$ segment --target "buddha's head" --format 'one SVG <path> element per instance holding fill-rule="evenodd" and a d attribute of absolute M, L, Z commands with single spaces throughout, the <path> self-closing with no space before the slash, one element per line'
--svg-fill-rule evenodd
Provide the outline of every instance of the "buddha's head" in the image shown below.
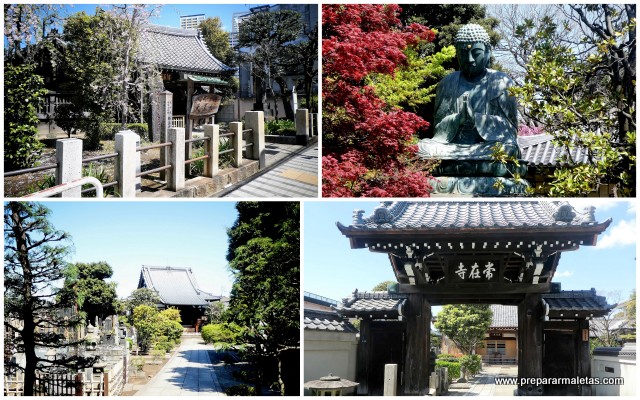
<path fill-rule="evenodd" d="M 461 71 L 466 77 L 474 77 L 480 75 L 487 69 L 491 56 L 491 48 L 489 36 L 486 31 L 482 26 L 475 24 L 468 24 L 461 27 L 456 35 L 455 42 L 456 52 Z"/>

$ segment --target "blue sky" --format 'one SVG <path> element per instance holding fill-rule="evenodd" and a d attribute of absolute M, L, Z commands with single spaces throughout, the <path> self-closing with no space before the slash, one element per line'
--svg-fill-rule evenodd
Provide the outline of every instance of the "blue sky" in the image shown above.
<path fill-rule="evenodd" d="M 219 17 L 223 24 L 223 29 L 231 32 L 232 14 L 236 12 L 243 12 L 248 10 L 253 7 L 258 6 L 258 4 L 241 3 L 231 4 L 180 4 L 174 3 L 172 4 L 162 4 L 158 17 L 152 19 L 152 23 L 165 26 L 180 27 L 179 16 L 184 15 L 205 14 L 205 17 Z M 88 14 L 93 15 L 96 8 L 101 3 L 93 4 L 74 4 L 66 9 L 68 16 L 77 12 L 84 11 Z M 105 8 L 109 5 L 101 5 Z"/>
<path fill-rule="evenodd" d="M 228 244 L 226 230 L 232 226 L 237 216 L 234 202 L 173 201 L 146 201 L 142 202 L 112 201 L 49 201 L 44 203 L 52 211 L 50 220 L 56 229 L 68 232 L 72 237 L 75 251 L 68 261 L 73 262 L 88 262 L 107 261 L 114 271 L 113 281 L 118 282 L 118 297 L 127 297 L 137 286 L 142 265 L 184 267 L 191 268 L 202 290 L 218 294 L 228 295 L 232 282 L 227 266 L 226 255 Z"/>
<path fill-rule="evenodd" d="M 339 301 L 352 293 L 356 288 L 360 291 L 371 290 L 378 282 L 395 279 L 386 254 L 372 253 L 365 249 L 351 249 L 347 238 L 343 236 L 336 227 L 336 220 L 345 225 L 351 224 L 353 209 L 365 209 L 365 216 L 370 215 L 379 202 L 375 201 L 306 201 L 304 205 L 304 290 Z M 562 290 L 584 290 L 595 288 L 598 293 L 614 298 L 617 291 L 623 301 L 636 286 L 635 257 L 636 226 L 635 201 L 617 201 L 606 199 L 571 200 L 579 211 L 587 205 L 594 205 L 596 209 L 596 219 L 600 222 L 612 217 L 613 222 L 599 239 L 596 247 L 583 246 L 577 251 L 563 253 L 553 282 L 561 282 Z"/>

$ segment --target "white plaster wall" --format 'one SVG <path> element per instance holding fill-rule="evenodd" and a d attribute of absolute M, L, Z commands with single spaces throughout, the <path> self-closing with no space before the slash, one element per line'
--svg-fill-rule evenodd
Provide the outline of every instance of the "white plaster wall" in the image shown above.
<path fill-rule="evenodd" d="M 356 334 L 352 333 L 328 332 L 309 330 L 304 330 L 304 382 L 318 379 L 329 374 L 329 373 L 355 382 L 357 343 L 358 345 Z M 349 394 L 348 391 L 343 394 Z M 305 394 L 308 394 L 305 389 Z"/>
<path fill-rule="evenodd" d="M 624 377 L 624 385 L 619 386 L 615 385 L 593 385 L 593 394 L 599 396 L 636 396 L 636 391 L 637 369 L 635 360 L 625 359 L 619 359 L 616 357 L 610 357 L 597 355 L 592 358 L 592 377 L 606 378 L 619 377 Z M 606 372 L 604 367 L 612 368 L 613 372 Z"/>

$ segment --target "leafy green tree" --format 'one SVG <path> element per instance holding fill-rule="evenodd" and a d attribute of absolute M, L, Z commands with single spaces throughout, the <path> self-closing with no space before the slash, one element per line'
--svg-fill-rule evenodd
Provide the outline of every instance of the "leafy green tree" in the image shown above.
<path fill-rule="evenodd" d="M 299 243 L 300 225 L 299 202 L 239 202 L 236 206 L 238 217 L 233 226 L 228 230 L 229 242 L 227 259 L 234 278 L 231 294 L 228 314 L 231 320 L 244 328 L 243 342 L 247 343 L 252 357 L 258 366 L 258 381 L 264 385 L 265 373 L 272 371 L 281 351 L 289 347 L 299 346 L 299 288 L 300 274 Z M 285 388 L 278 367 L 278 377 L 281 393 L 297 392 L 297 388 Z"/>
<path fill-rule="evenodd" d="M 5 205 L 4 214 L 4 317 L 5 337 L 10 337 L 17 352 L 24 354 L 25 360 L 24 368 L 17 365 L 5 364 L 5 368 L 19 368 L 24 370 L 24 396 L 34 396 L 35 378 L 36 371 L 48 371 L 64 368 L 75 370 L 91 365 L 95 359 L 79 357 L 68 351 L 53 360 L 39 356 L 35 349 L 48 349 L 67 348 L 80 345 L 64 333 L 77 327 L 82 321 L 78 313 L 73 310 L 73 304 L 55 300 L 59 289 L 54 285 L 64 277 L 65 259 L 69 253 L 72 245 L 68 234 L 55 229 L 49 221 L 50 210 L 41 204 L 30 202 L 10 202 Z"/>
<path fill-rule="evenodd" d="M 125 309 L 133 322 L 133 312 L 136 307 L 140 305 L 146 305 L 152 307 L 157 307 L 162 301 L 157 292 L 152 290 L 148 288 L 140 288 L 133 291 L 129 297 L 124 300 Z"/>
<path fill-rule="evenodd" d="M 217 59 L 229 66 L 233 66 L 236 62 L 235 57 L 235 53 L 229 42 L 229 38 L 230 34 L 223 29 L 222 22 L 219 17 L 209 17 L 200 23 L 199 28 L 201 30 L 204 41 L 210 53 Z"/>
<path fill-rule="evenodd" d="M 375 285 L 372 289 L 372 291 L 387 291 L 390 284 L 394 284 L 396 283 L 395 281 L 387 280 L 388 281 L 383 281 Z"/>
<path fill-rule="evenodd" d="M 37 126 L 39 122 L 37 115 L 37 108 L 46 92 L 42 78 L 34 74 L 32 65 L 14 66 L 5 63 L 4 80 L 4 165 L 6 171 L 34 166 L 41 152 L 43 146 L 37 138 Z"/>
<path fill-rule="evenodd" d="M 160 335 L 160 327 L 157 320 L 158 312 L 155 306 L 139 305 L 133 309 L 133 324 L 136 330 L 138 345 L 143 352 L 148 351 L 152 346 L 155 339 Z"/>
<path fill-rule="evenodd" d="M 225 305 L 220 301 L 216 301 L 214 302 L 210 302 L 207 306 L 205 310 L 205 315 L 207 318 L 209 324 L 213 324 L 217 323 L 222 322 L 226 309 Z"/>
<path fill-rule="evenodd" d="M 284 77 L 291 69 L 297 66 L 295 60 L 290 57 L 290 53 L 287 48 L 302 33 L 303 23 L 299 13 L 287 9 L 274 12 L 260 12 L 253 14 L 240 25 L 238 36 L 238 48 L 250 48 L 251 52 L 242 52 L 240 58 L 243 62 L 251 64 L 251 73 L 254 79 L 254 90 L 256 97 L 255 110 L 263 110 L 263 99 L 265 94 L 274 95 L 273 81 L 277 83 L 280 87 L 281 94 L 284 94 L 283 102 L 286 118 L 290 119 L 294 118 L 293 110 L 290 103 L 291 89 L 287 86 Z M 278 111 L 276 102 L 275 114 L 278 119 Z"/>
<path fill-rule="evenodd" d="M 483 340 L 492 322 L 492 313 L 489 305 L 472 305 L 465 304 L 461 305 L 445 305 L 437 316 L 434 326 L 443 334 L 453 341 L 463 354 L 470 355 Z"/>
<path fill-rule="evenodd" d="M 635 196 L 635 148 L 636 144 L 635 121 L 635 5 L 594 5 L 576 6 L 570 5 L 564 12 L 585 32 L 578 45 L 562 39 L 570 28 L 567 24 L 559 25 L 551 18 L 543 19 L 543 23 L 533 34 L 528 21 L 524 21 L 517 35 L 522 35 L 522 40 L 527 40 L 526 35 L 533 35 L 535 45 L 527 65 L 524 84 L 513 89 L 528 117 L 545 128 L 554 138 L 553 143 L 570 153 L 562 157 L 563 165 L 554 171 L 553 181 L 548 188 L 541 188 L 544 193 L 553 196 L 570 196 L 585 195 L 597 189 L 602 184 L 613 184 L 616 196 Z M 586 162 L 572 158 L 570 151 L 579 147 L 587 157 Z"/>
<path fill-rule="evenodd" d="M 116 290 L 117 283 L 113 282 L 106 282 L 113 274 L 113 270 L 109 264 L 105 262 L 95 262 L 93 263 L 80 263 L 70 264 L 66 269 L 64 286 L 59 297 L 64 297 L 66 301 L 76 302 L 80 311 L 85 312 L 87 320 L 92 321 L 97 317 L 104 318 L 116 312 L 118 302 Z"/>

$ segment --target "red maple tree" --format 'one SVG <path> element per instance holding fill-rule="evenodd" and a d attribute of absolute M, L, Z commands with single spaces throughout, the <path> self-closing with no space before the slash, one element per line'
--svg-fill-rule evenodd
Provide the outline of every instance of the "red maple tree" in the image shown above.
<path fill-rule="evenodd" d="M 373 88 L 364 84 L 364 78 L 371 73 L 393 74 L 395 70 L 407 61 L 403 51 L 407 46 L 415 45 L 420 41 L 432 41 L 436 34 L 423 25 L 415 24 L 403 27 L 398 17 L 401 8 L 397 5 L 330 4 L 322 6 L 323 39 L 322 44 L 323 68 L 323 149 L 322 168 L 324 197 L 417 197 L 428 196 L 429 188 L 425 163 L 419 161 L 415 155 L 417 149 L 415 133 L 420 129 L 428 127 L 428 123 L 416 114 L 389 106 L 375 94 Z"/>

